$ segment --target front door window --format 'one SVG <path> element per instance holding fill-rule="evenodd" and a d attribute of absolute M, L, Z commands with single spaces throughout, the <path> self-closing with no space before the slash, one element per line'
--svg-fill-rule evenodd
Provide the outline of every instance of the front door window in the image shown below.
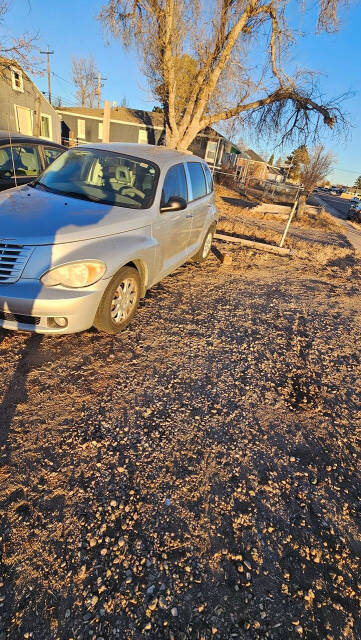
<path fill-rule="evenodd" d="M 163 187 L 162 198 L 162 206 L 168 203 L 169 199 L 172 197 L 181 197 L 187 202 L 188 197 L 187 190 L 186 178 L 183 164 L 177 164 L 170 168 L 166 176 Z"/>

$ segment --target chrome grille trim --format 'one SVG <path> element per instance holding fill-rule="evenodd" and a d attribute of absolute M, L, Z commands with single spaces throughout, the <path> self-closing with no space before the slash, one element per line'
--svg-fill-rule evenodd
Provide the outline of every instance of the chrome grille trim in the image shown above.
<path fill-rule="evenodd" d="M 0 283 L 14 283 L 19 279 L 28 260 L 32 252 L 33 248 L 18 244 L 16 242 L 0 240 Z"/>

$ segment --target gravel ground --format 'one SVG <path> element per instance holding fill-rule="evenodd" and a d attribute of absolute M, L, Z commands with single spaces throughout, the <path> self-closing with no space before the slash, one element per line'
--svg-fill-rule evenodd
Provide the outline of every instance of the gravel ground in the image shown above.
<path fill-rule="evenodd" d="M 203 266 L 186 265 L 148 292 L 131 327 L 117 339 L 92 331 L 68 337 L 49 337 L 7 332 L 0 333 L 1 449 L 0 533 L 1 537 L 0 640 L 138 639 L 161 640 L 300 638 L 333 640 L 361 638 L 360 520 L 361 508 L 360 456 L 360 263 L 349 256 L 317 261 L 311 245 L 308 257 L 287 259 L 235 249 L 231 266 L 221 265 L 213 254 Z M 323 245 L 325 236 L 316 231 L 315 239 Z"/>

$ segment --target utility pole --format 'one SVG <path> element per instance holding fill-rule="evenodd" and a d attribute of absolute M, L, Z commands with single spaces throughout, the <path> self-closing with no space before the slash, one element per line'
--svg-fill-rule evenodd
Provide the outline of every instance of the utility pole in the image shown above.
<path fill-rule="evenodd" d="M 104 85 L 103 86 L 102 81 L 106 81 L 108 79 L 104 77 L 101 77 L 101 73 L 99 71 L 98 76 L 98 85 L 96 90 L 95 91 L 95 92 L 97 96 L 97 106 L 99 110 L 101 103 L 101 89 Z"/>
<path fill-rule="evenodd" d="M 50 59 L 49 55 L 54 54 L 54 51 L 50 51 L 48 45 L 46 51 L 40 51 L 40 54 L 43 54 L 47 56 L 47 65 L 48 85 L 48 98 L 50 105 L 51 103 L 51 87 L 50 68 Z"/>

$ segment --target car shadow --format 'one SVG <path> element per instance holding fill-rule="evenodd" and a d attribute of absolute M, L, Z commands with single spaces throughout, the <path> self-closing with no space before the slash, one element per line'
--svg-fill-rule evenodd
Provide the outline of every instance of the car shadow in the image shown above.
<path fill-rule="evenodd" d="M 227 197 L 223 196 L 222 199 L 225 203 L 245 209 L 251 209 L 256 207 L 260 204 L 259 203 L 255 201 L 246 200 L 246 199 L 240 197 L 236 198 Z"/>
<path fill-rule="evenodd" d="M 12 375 L 0 406 L 0 414 L 1 418 L 0 427 L 0 458 L 4 463 L 8 456 L 9 451 L 8 446 L 8 440 L 10 428 L 19 403 L 26 401 L 27 397 L 27 393 L 26 388 L 28 375 L 32 368 L 32 359 L 34 355 L 39 349 L 44 336 L 37 334 L 30 334 Z M 0 340 L 3 340 L 5 336 L 3 335 Z"/>

